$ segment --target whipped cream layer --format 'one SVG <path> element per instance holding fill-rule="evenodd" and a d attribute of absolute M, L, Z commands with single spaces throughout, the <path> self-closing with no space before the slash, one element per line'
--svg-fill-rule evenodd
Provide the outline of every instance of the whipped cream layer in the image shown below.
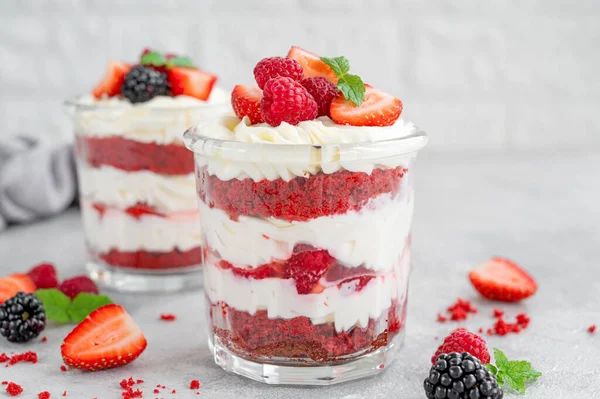
<path fill-rule="evenodd" d="M 253 268 L 278 260 L 285 260 L 291 257 L 295 244 L 309 244 L 319 249 L 327 250 L 330 254 L 347 267 L 363 266 L 374 271 L 382 271 L 391 270 L 398 262 L 404 249 L 410 230 L 413 211 L 413 194 L 409 193 L 402 197 L 392 199 L 391 194 L 383 194 L 373 199 L 358 211 L 350 211 L 345 214 L 319 217 L 305 222 L 288 221 L 272 218 L 261 219 L 256 217 L 240 216 L 237 221 L 231 220 L 227 213 L 217 208 L 212 208 L 199 200 L 200 214 L 207 244 L 210 249 L 218 252 L 221 258 L 238 267 Z"/>
<path fill-rule="evenodd" d="M 316 294 L 301 295 L 297 293 L 294 280 L 271 278 L 256 280 L 237 277 L 229 270 L 224 270 L 212 265 L 205 265 L 204 276 L 204 286 L 206 294 L 212 303 L 223 302 L 239 311 L 243 311 L 253 314 L 260 310 L 266 310 L 269 318 L 280 318 L 289 319 L 300 316 L 309 317 L 314 324 L 319 324 L 333 322 L 338 332 L 349 330 L 356 325 L 363 327 L 368 326 L 369 319 L 377 319 L 392 305 L 392 301 L 406 293 L 406 282 L 398 281 L 393 273 L 383 276 L 377 276 L 368 282 L 362 290 L 356 291 L 356 282 L 351 281 L 338 287 L 334 286 L 326 288 L 323 292 Z"/>
<path fill-rule="evenodd" d="M 91 168 L 81 164 L 78 170 L 80 193 L 82 197 L 94 202 L 114 206 L 121 209 L 125 209 L 138 203 L 145 203 L 160 210 L 177 211 L 197 210 L 197 200 L 193 173 L 186 176 L 166 176 L 147 171 L 128 172 L 109 166 L 102 166 L 98 168 Z"/>
<path fill-rule="evenodd" d="M 81 205 L 84 229 L 87 242 L 95 251 L 107 252 L 114 248 L 125 252 L 141 250 L 161 252 L 168 252 L 177 248 L 183 252 L 202 245 L 200 222 L 197 212 L 192 211 L 184 213 L 179 213 L 166 217 L 154 215 L 146 215 L 136 218 L 118 210 L 108 209 L 102 214 L 95 209 L 89 201 L 83 201 Z"/>
<path fill-rule="evenodd" d="M 127 100 L 116 97 L 97 99 L 91 95 L 84 96 L 78 100 L 74 115 L 76 133 L 93 137 L 100 137 L 121 136 L 131 140 L 143 142 L 154 142 L 160 144 L 169 144 L 181 141 L 182 134 L 187 128 L 231 111 L 231 107 L 229 103 L 229 93 L 219 88 L 214 88 L 208 101 L 204 101 L 188 96 L 169 97 L 165 96 L 158 96 L 146 102 L 133 104 Z"/>
<path fill-rule="evenodd" d="M 220 147 L 207 145 L 202 148 L 204 155 L 196 155 L 197 165 L 208 167 L 208 172 L 224 180 L 251 178 L 255 181 L 282 179 L 288 181 L 297 176 L 309 176 L 322 172 L 328 174 L 344 169 L 354 172 L 370 173 L 375 168 L 388 168 L 407 164 L 415 155 L 406 153 L 407 147 L 403 142 L 392 141 L 376 148 L 369 147 L 344 150 L 340 145 L 352 143 L 370 143 L 396 139 L 416 133 L 416 127 L 411 123 L 400 119 L 392 126 L 381 127 L 338 125 L 327 117 L 321 117 L 314 120 L 304 121 L 295 126 L 283 122 L 277 128 L 264 123 L 252 125 L 246 116 L 241 120 L 235 116 L 226 115 L 200 127 L 199 133 L 205 137 L 242 143 L 265 144 L 279 144 L 275 146 L 248 146 L 241 151 L 224 153 Z"/>

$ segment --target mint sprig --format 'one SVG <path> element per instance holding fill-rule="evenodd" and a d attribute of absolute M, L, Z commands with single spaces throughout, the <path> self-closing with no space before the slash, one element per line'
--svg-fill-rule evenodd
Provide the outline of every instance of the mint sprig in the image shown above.
<path fill-rule="evenodd" d="M 506 384 L 519 393 L 525 394 L 526 382 L 533 381 L 543 374 L 533 369 L 530 362 L 522 360 L 509 361 L 504 353 L 498 349 L 493 349 L 496 365 L 488 364 L 485 365 L 491 373 L 495 375 L 499 386 Z"/>
<path fill-rule="evenodd" d="M 67 323 L 72 322 L 79 323 L 84 319 L 93 311 L 112 302 L 108 296 L 102 295 L 97 295 L 89 293 L 80 293 L 72 300 L 67 296 L 57 289 L 41 289 L 36 291 L 35 295 L 42 301 L 47 318 L 62 323 Z"/>
<path fill-rule="evenodd" d="M 186 67 L 193 68 L 196 66 L 195 65 L 191 58 L 186 56 L 177 56 L 169 59 L 166 63 L 167 70 L 173 67 Z"/>
<path fill-rule="evenodd" d="M 365 87 L 363 81 L 359 76 L 350 74 L 348 73 L 350 69 L 349 61 L 345 57 L 341 56 L 333 58 L 321 57 L 321 60 L 327 64 L 333 71 L 338 79 L 338 82 L 336 88 L 342 92 L 345 98 L 359 106 L 363 103 L 365 96 Z"/>
<path fill-rule="evenodd" d="M 152 51 L 142 55 L 140 62 L 144 65 L 149 65 L 157 67 L 160 67 L 166 65 L 167 60 L 163 54 L 159 52 L 153 51 Z"/>

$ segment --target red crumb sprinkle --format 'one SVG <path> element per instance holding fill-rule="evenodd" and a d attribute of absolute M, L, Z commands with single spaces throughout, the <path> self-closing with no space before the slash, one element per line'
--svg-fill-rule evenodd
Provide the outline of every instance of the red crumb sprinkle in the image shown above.
<path fill-rule="evenodd" d="M 140 379 L 137 379 L 136 382 L 136 384 L 139 384 L 144 383 L 144 380 Z"/>
<path fill-rule="evenodd" d="M 67 395 L 67 391 L 65 390 L 62 395 L 64 397 L 68 396 Z"/>
<path fill-rule="evenodd" d="M 502 317 L 504 315 L 504 311 L 499 309 L 493 309 L 493 317 L 498 318 L 498 317 Z"/>
<path fill-rule="evenodd" d="M 477 309 L 473 306 L 471 302 L 467 300 L 463 300 L 462 298 L 458 298 L 455 303 L 448 307 L 447 310 L 450 316 L 445 316 L 438 312 L 437 321 L 441 323 L 445 322 L 449 319 L 455 321 L 459 321 L 467 319 L 469 313 L 477 313 Z"/>
<path fill-rule="evenodd" d="M 8 381 L 3 381 L 2 380 L 1 385 L 7 385 L 8 383 Z"/>
<path fill-rule="evenodd" d="M 153 393 L 157 394 L 160 393 L 159 389 L 155 388 L 153 391 Z"/>
<path fill-rule="evenodd" d="M 190 389 L 199 389 L 200 387 L 200 382 L 197 380 L 192 380 L 190 383 Z"/>
<path fill-rule="evenodd" d="M 120 385 L 123 390 L 122 395 L 123 399 L 127 399 L 142 398 L 144 393 L 138 389 L 134 390 L 132 388 L 135 384 L 139 384 L 145 381 L 141 379 L 135 380 L 131 377 L 127 379 L 123 379 L 120 383 Z"/>
<path fill-rule="evenodd" d="M 10 357 L 4 353 L 0 353 L 0 363 L 2 363 L 6 362 L 10 360 Z"/>
<path fill-rule="evenodd" d="M 174 394 L 176 394 L 176 390 L 174 388 L 171 393 Z"/>
<path fill-rule="evenodd" d="M 9 395 L 13 396 L 17 396 L 21 394 L 23 392 L 23 388 L 19 385 L 15 383 L 11 382 L 9 382 L 7 386 L 6 391 Z"/>
<path fill-rule="evenodd" d="M 7 367 L 15 364 L 21 362 L 29 362 L 34 364 L 38 362 L 38 358 L 37 353 L 30 351 L 23 353 L 19 354 L 15 354 L 11 356 L 9 356 L 4 353 L 0 354 L 0 363 L 8 362 Z"/>
<path fill-rule="evenodd" d="M 176 316 L 173 314 L 168 313 L 164 313 L 160 315 L 160 319 L 164 321 L 174 321 L 176 320 Z"/>
<path fill-rule="evenodd" d="M 502 336 L 506 335 L 510 333 L 519 333 L 523 330 L 527 328 L 531 320 L 529 316 L 525 313 L 521 313 L 516 315 L 516 321 L 513 323 L 505 322 L 503 314 L 496 316 L 496 321 L 492 328 L 488 328 L 486 332 L 489 335 L 497 335 Z"/>
<path fill-rule="evenodd" d="M 47 338 L 45 335 L 41 340 L 41 342 L 47 342 Z"/>
<path fill-rule="evenodd" d="M 440 313 L 438 313 L 437 317 L 437 321 L 441 323 L 447 322 L 448 318 Z"/>
<path fill-rule="evenodd" d="M 590 326 L 589 325 L 588 329 L 587 329 L 590 334 L 594 334 L 597 328 L 598 327 L 594 324 Z"/>
<path fill-rule="evenodd" d="M 60 368 L 61 372 L 66 372 L 67 370 L 66 366 L 65 365 L 61 365 Z"/>
<path fill-rule="evenodd" d="M 44 392 L 38 393 L 38 399 L 50 399 L 51 396 L 49 392 L 45 391 Z"/>

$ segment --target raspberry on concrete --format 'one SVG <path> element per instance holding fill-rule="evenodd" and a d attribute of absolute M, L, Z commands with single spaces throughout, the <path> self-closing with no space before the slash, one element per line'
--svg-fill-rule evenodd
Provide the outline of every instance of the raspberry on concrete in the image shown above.
<path fill-rule="evenodd" d="M 451 332 L 451 334 L 445 338 L 443 342 L 431 359 L 432 363 L 435 363 L 435 360 L 440 354 L 454 352 L 467 352 L 479 359 L 482 363 L 486 364 L 490 362 L 490 356 L 485 340 L 479 336 L 470 332 L 464 328 L 459 328 Z"/>

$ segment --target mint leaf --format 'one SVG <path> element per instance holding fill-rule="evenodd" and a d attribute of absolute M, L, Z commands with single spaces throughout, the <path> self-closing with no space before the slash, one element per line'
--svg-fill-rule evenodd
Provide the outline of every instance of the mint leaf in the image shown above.
<path fill-rule="evenodd" d="M 68 312 L 71 302 L 70 298 L 57 289 L 40 289 L 36 291 L 35 295 L 42 301 L 47 318 L 60 323 L 68 323 L 71 319 Z"/>
<path fill-rule="evenodd" d="M 522 394 L 526 393 L 525 392 L 525 384 L 524 380 L 516 378 L 512 375 L 506 374 L 504 377 L 505 382 L 512 388 L 518 392 Z"/>
<path fill-rule="evenodd" d="M 166 59 L 163 54 L 155 51 L 153 51 L 146 54 L 141 57 L 141 64 L 146 65 L 150 65 L 158 67 L 163 66 L 166 64 Z"/>
<path fill-rule="evenodd" d="M 195 66 L 191 58 L 184 56 L 177 56 L 170 59 L 166 62 L 166 66 L 168 70 L 169 69 L 173 67 L 195 67 Z"/>
<path fill-rule="evenodd" d="M 363 103 L 365 95 L 365 88 L 362 79 L 356 75 L 348 74 L 350 68 L 348 60 L 344 56 L 332 58 L 321 57 L 321 60 L 329 66 L 334 72 L 338 78 L 338 82 L 336 88 L 342 92 L 346 100 L 352 101 L 354 103 L 359 106 Z"/>
<path fill-rule="evenodd" d="M 493 364 L 489 363 L 488 363 L 484 365 L 493 375 L 497 375 L 498 374 L 498 370 L 497 369 Z"/>
<path fill-rule="evenodd" d="M 68 310 L 70 317 L 73 321 L 78 323 L 82 321 L 93 311 L 101 307 L 112 303 L 111 299 L 107 296 L 103 295 L 98 295 L 82 292 L 81 291 L 73 300 Z"/>
<path fill-rule="evenodd" d="M 341 56 L 340 57 L 330 58 L 325 57 L 321 57 L 321 60 L 327 64 L 334 72 L 336 76 L 340 77 L 348 73 L 350 69 L 349 62 L 345 57 Z"/>
<path fill-rule="evenodd" d="M 488 364 L 485 366 L 493 372 L 493 368 L 497 371 L 496 375 L 497 383 L 501 386 L 505 383 L 509 385 L 512 389 L 522 394 L 525 393 L 525 385 L 527 381 L 536 379 L 543 374 L 533 369 L 530 362 L 522 360 L 509 361 L 503 352 L 494 348 L 493 350 L 496 361 L 496 367 Z"/>
<path fill-rule="evenodd" d="M 508 364 L 508 360 L 506 356 L 501 350 L 494 348 L 493 349 L 494 356 L 496 363 L 496 365 L 498 369 L 502 369 L 506 367 Z"/>

